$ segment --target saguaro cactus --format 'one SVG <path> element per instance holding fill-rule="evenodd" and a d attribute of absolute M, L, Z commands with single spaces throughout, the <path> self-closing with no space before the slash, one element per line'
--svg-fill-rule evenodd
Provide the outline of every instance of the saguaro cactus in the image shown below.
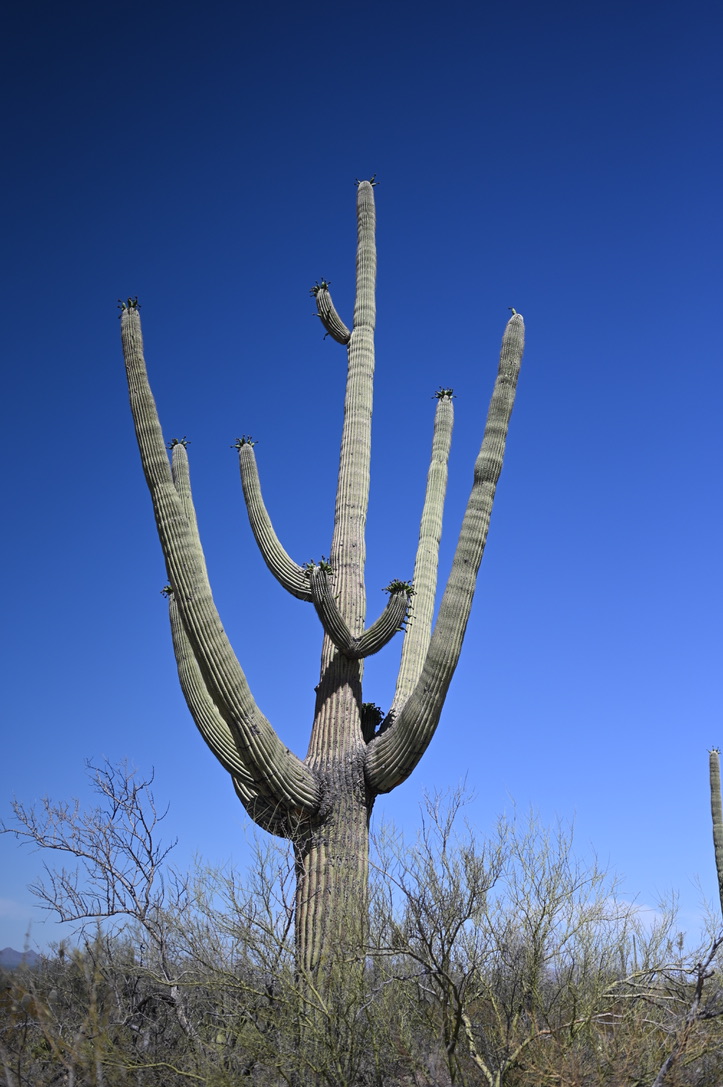
<path fill-rule="evenodd" d="M 712 748 L 709 753 L 709 771 L 712 826 L 715 860 L 722 917 L 723 915 L 723 803 L 721 793 L 720 760 L 720 752 L 718 748 Z"/>
<path fill-rule="evenodd" d="M 186 442 L 172 443 L 170 463 L 146 372 L 137 298 L 121 304 L 122 339 L 136 434 L 167 568 L 170 621 L 180 681 L 189 709 L 206 743 L 228 772 L 243 806 L 260 827 L 293 841 L 297 867 L 296 932 L 299 969 L 313 974 L 332 949 L 354 954 L 363 947 L 367 908 L 368 828 L 375 796 L 392 790 L 410 775 L 432 739 L 462 646 L 500 472 L 523 348 L 524 320 L 514 310 L 503 337 L 498 374 L 451 572 L 432 631 L 442 517 L 453 420 L 452 389 L 441 389 L 437 395 L 432 452 L 412 586 L 399 580 L 390 582 L 388 604 L 377 621 L 365 627 L 365 528 L 369 493 L 376 275 L 374 180 L 357 183 L 356 297 L 351 329 L 340 319 L 325 281 L 312 288 L 321 322 L 330 336 L 348 350 L 348 369 L 334 525 L 328 563 L 298 565 L 277 538 L 262 498 L 252 440 L 237 440 L 242 485 L 253 533 L 267 566 L 287 591 L 314 606 L 324 631 L 319 685 L 308 753 L 303 760 L 290 752 L 256 704 L 226 636 L 212 598 L 192 500 Z M 392 707 L 385 717 L 362 699 L 363 658 L 381 649 L 404 624 L 413 591 L 415 607 L 406 622 L 401 666 Z"/>

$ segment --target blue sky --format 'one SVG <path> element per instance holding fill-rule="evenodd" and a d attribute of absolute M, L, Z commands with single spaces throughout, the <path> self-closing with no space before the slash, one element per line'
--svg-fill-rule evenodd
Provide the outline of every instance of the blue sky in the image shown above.
<path fill-rule="evenodd" d="M 580 853 L 595 850 L 644 904 L 676 889 L 684 928 L 696 931 L 700 892 L 715 894 L 707 783 L 707 749 L 722 742 L 721 296 L 722 12 L 714 3 L 500 4 L 237 5 L 38 3 L 16 5 L 3 24 L 4 227 L 5 478 L 2 801 L 87 796 L 84 759 L 127 758 L 144 771 L 155 766 L 157 797 L 170 803 L 166 834 L 180 839 L 175 859 L 244 860 L 249 826 L 226 778 L 196 733 L 177 686 L 163 597 L 164 569 L 135 447 L 122 369 L 116 298 L 139 295 L 151 378 L 167 438 L 187 435 L 197 509 L 217 604 L 259 704 L 292 749 L 305 754 L 322 638 L 312 609 L 287 596 L 265 570 L 245 519 L 232 440 L 242 432 L 254 435 L 265 498 L 285 547 L 300 562 L 329 551 L 343 394 L 345 350 L 322 336 L 308 287 L 326 276 L 342 316 L 352 312 L 355 178 L 378 174 L 378 335 L 368 586 L 370 614 L 383 606 L 382 585 L 411 573 L 428 458 L 435 388 L 452 385 L 458 397 L 442 568 L 446 572 L 467 496 L 509 305 L 524 313 L 529 335 L 509 444 L 467 640 L 437 736 L 413 777 L 375 809 L 413 831 L 423 789 L 455 787 L 466 774 L 481 834 L 512 807 L 575 820 Z M 0 837 L 0 945 L 21 946 L 32 916 L 31 944 L 42 947 L 60 934 L 33 911 L 27 890 L 43 859 Z M 368 663 L 366 698 L 389 705 L 399 646 Z"/>

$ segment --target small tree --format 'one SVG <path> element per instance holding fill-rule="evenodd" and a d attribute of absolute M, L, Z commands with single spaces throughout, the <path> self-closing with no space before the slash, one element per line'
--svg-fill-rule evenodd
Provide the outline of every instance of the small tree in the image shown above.
<path fill-rule="evenodd" d="M 456 793 L 449 804 L 436 797 L 427 799 L 417 843 L 407 843 L 398 835 L 387 835 L 380 861 L 387 888 L 380 952 L 396 962 L 398 975 L 407 977 L 406 993 L 411 1012 L 424 1019 L 423 1035 L 438 1039 L 437 1052 L 445 1058 L 444 1075 L 435 1067 L 434 1083 L 472 1083 L 495 1087 L 520 1082 L 523 1069 L 539 1072 L 550 1055 L 559 1070 L 575 1048 L 577 1036 L 608 1008 L 606 992 L 617 971 L 635 919 L 635 909 L 618 901 L 614 881 L 595 865 L 583 866 L 572 854 L 572 832 L 561 826 L 550 833 L 531 815 L 527 824 L 501 819 L 491 840 L 481 841 L 472 828 L 459 828 L 462 794 Z"/>
<path fill-rule="evenodd" d="M 171 464 L 147 376 L 137 298 L 121 304 L 122 340 L 136 434 L 167 568 L 170 621 L 180 681 L 189 709 L 205 741 L 231 777 L 241 802 L 257 825 L 294 843 L 297 879 L 295 926 L 298 968 L 311 980 L 332 953 L 358 960 L 366 940 L 369 818 L 376 797 L 405 781 L 423 755 L 435 731 L 462 646 L 501 468 L 523 348 L 523 318 L 513 310 L 503 337 L 498 374 L 449 580 L 432 630 L 439 544 L 453 417 L 451 388 L 438 392 L 431 460 L 412 584 L 393 579 L 388 586 L 389 602 L 377 621 L 366 627 L 365 528 L 368 507 L 374 349 L 376 261 L 374 179 L 357 183 L 356 297 L 351 328 L 338 315 L 325 280 L 312 287 L 320 319 L 330 337 L 347 348 L 348 370 L 334 525 L 328 561 L 299 565 L 287 554 L 275 533 L 262 499 L 252 439 L 237 440 L 242 485 L 253 533 L 267 566 L 288 593 L 314 606 L 324 631 L 320 678 L 308 752 L 304 760 L 291 753 L 256 704 L 222 626 L 211 593 L 192 500 L 186 441 L 172 442 Z M 402 659 L 393 703 L 386 716 L 363 701 L 363 659 L 382 649 L 406 622 Z M 415 612 L 408 613 L 412 592 Z"/>

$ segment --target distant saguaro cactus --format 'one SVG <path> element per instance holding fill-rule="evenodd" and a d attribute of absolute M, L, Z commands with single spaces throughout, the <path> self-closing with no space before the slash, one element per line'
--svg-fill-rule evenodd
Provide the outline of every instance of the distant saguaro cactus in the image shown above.
<path fill-rule="evenodd" d="M 253 442 L 247 438 L 237 440 L 241 479 L 252 530 L 266 565 L 287 591 L 314 606 L 324 631 L 319 685 L 308 753 L 303 760 L 290 752 L 256 704 L 222 626 L 212 596 L 192 502 L 186 441 L 173 443 L 170 462 L 146 372 L 137 298 L 121 306 L 122 339 L 136 434 L 167 568 L 170 621 L 180 681 L 189 709 L 205 741 L 231 777 L 240 800 L 257 825 L 294 843 L 297 875 L 295 928 L 299 969 L 311 975 L 332 951 L 354 956 L 363 948 L 367 913 L 368 829 L 374 799 L 405 781 L 423 755 L 435 731 L 462 646 L 501 466 L 524 344 L 524 319 L 514 311 L 504 331 L 498 374 L 450 575 L 432 631 L 439 548 L 453 418 L 452 390 L 442 388 L 437 395 L 432 451 L 412 585 L 392 580 L 387 604 L 377 621 L 365 627 L 365 529 L 369 492 L 376 279 L 374 180 L 357 183 L 356 297 L 351 329 L 340 319 L 324 280 L 312 289 L 321 321 L 329 336 L 347 348 L 348 368 L 334 525 L 328 563 L 298 565 L 286 552 L 275 533 L 261 495 Z M 405 622 L 412 591 L 415 612 L 406 622 L 402 659 L 393 705 L 385 717 L 362 699 L 363 658 L 382 649 Z"/>
<path fill-rule="evenodd" d="M 717 874 L 722 916 L 723 914 L 723 803 L 721 795 L 720 752 L 718 748 L 712 748 L 709 753 L 709 769 L 712 824 L 715 860 Z"/>

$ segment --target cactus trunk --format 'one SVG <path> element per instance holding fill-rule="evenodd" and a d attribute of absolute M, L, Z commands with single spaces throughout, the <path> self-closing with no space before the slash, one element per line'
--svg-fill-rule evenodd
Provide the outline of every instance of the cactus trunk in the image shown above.
<path fill-rule="evenodd" d="M 321 819 L 306 828 L 294 843 L 297 881 L 295 927 L 299 969 L 304 977 L 315 978 L 325 965 L 344 964 L 348 968 L 360 964 L 360 953 L 366 945 L 369 822 L 372 802 L 365 784 L 362 753 L 336 760 L 325 779 L 328 808 Z"/>
<path fill-rule="evenodd" d="M 290 752 L 257 706 L 216 611 L 196 523 L 185 442 L 174 443 L 170 465 L 145 366 L 137 299 L 121 304 L 122 339 L 137 439 L 166 563 L 171 630 L 182 691 L 202 737 L 227 772 L 246 811 L 263 829 L 291 840 L 295 854 L 297 882 L 295 927 L 299 973 L 327 1016 L 332 986 L 362 983 L 367 921 L 368 832 L 374 797 L 395 787 L 410 773 L 432 739 L 462 646 L 500 471 L 523 348 L 524 324 L 514 310 L 503 337 L 498 375 L 454 561 L 435 627 L 431 629 L 452 422 L 451 388 L 439 392 L 427 489 L 414 568 L 415 588 L 401 580 L 390 581 L 388 603 L 377 620 L 366 627 L 365 532 L 369 496 L 374 352 L 376 260 L 374 180 L 357 183 L 356 296 L 351 330 L 338 315 L 325 281 L 313 288 L 319 318 L 332 339 L 347 348 L 347 379 L 336 502 L 329 561 L 298 565 L 281 546 L 264 503 L 251 439 L 237 439 L 241 478 L 252 530 L 266 565 L 282 586 L 300 601 L 313 602 L 324 632 L 314 718 L 307 755 L 302 761 Z M 383 648 L 409 617 L 396 695 L 387 715 L 362 699 L 363 658 Z M 419 591 L 417 614 L 407 615 L 410 595 Z"/>

